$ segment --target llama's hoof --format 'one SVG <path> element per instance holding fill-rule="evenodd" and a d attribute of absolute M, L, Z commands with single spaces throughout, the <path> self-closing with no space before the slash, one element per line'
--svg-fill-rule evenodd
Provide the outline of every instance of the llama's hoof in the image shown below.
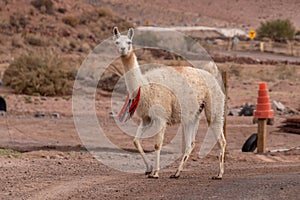
<path fill-rule="evenodd" d="M 174 174 L 169 177 L 172 179 L 177 179 L 181 176 L 179 175 Z"/>
<path fill-rule="evenodd" d="M 220 176 L 213 176 L 212 179 L 215 180 L 222 180 L 222 177 Z"/>
<path fill-rule="evenodd" d="M 153 171 L 145 171 L 145 175 L 150 175 L 152 172 Z"/>
<path fill-rule="evenodd" d="M 149 173 L 148 178 L 153 179 L 158 179 L 160 177 L 157 175 L 150 174 Z"/>
<path fill-rule="evenodd" d="M 145 175 L 150 175 L 153 171 L 153 167 L 151 165 L 149 169 L 147 168 L 146 172 L 145 170 Z"/>

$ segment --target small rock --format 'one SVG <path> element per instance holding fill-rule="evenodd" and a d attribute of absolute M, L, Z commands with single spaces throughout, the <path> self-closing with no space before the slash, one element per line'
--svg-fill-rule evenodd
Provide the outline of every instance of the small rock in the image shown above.
<path fill-rule="evenodd" d="M 110 118 L 114 118 L 117 114 L 116 114 L 111 111 L 110 113 L 109 111 L 109 116 Z"/>
<path fill-rule="evenodd" d="M 286 109 L 284 105 L 280 102 L 278 102 L 274 100 L 273 99 L 273 104 L 276 110 L 279 111 L 284 111 Z"/>
<path fill-rule="evenodd" d="M 6 116 L 6 112 L 4 111 L 0 111 L 0 116 L 6 117 L 4 116 Z"/>
<path fill-rule="evenodd" d="M 239 112 L 239 116 L 253 116 L 254 111 L 255 107 L 254 105 L 249 105 L 247 102 L 243 107 L 241 111 Z"/>
<path fill-rule="evenodd" d="M 90 47 L 88 43 L 83 43 L 85 44 L 82 44 L 78 50 L 79 52 L 83 52 L 88 53 L 90 51 Z"/>
<path fill-rule="evenodd" d="M 60 118 L 60 114 L 58 113 L 52 113 L 51 116 L 55 118 Z"/>
<path fill-rule="evenodd" d="M 39 111 L 39 112 L 36 113 L 35 116 L 36 117 L 38 118 L 45 117 L 45 114 L 44 113 Z"/>

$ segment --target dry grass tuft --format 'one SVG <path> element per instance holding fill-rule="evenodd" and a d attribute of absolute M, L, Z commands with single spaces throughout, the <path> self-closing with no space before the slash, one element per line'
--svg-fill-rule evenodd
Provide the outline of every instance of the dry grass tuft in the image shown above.
<path fill-rule="evenodd" d="M 113 16 L 113 15 L 112 11 L 108 8 L 102 7 L 100 7 L 96 9 L 96 12 L 99 17 L 109 17 Z"/>
<path fill-rule="evenodd" d="M 237 77 L 240 77 L 242 73 L 242 70 L 240 65 L 231 65 L 229 69 L 229 74 L 233 75 Z"/>
<path fill-rule="evenodd" d="M 32 2 L 31 0 L 31 5 L 38 9 L 40 12 L 44 13 L 44 12 L 48 14 L 54 14 L 54 8 L 52 0 L 33 0 Z"/>
<path fill-rule="evenodd" d="M 63 17 L 62 20 L 64 23 L 72 27 L 76 27 L 80 22 L 80 19 L 78 17 L 71 15 L 65 17 Z"/>
<path fill-rule="evenodd" d="M 59 56 L 49 52 L 43 52 L 41 53 L 34 53 L 24 54 L 12 62 L 5 72 L 3 77 L 3 81 L 5 85 L 9 86 L 14 89 L 16 93 L 20 94 L 35 95 L 50 96 L 67 95 L 71 94 L 72 90 L 73 82 L 75 79 L 76 74 L 75 70 L 71 68 L 67 65 L 66 61 L 60 58 Z"/>
<path fill-rule="evenodd" d="M 44 47 L 49 46 L 49 42 L 40 35 L 28 34 L 27 34 L 24 39 L 27 44 L 34 46 Z"/>

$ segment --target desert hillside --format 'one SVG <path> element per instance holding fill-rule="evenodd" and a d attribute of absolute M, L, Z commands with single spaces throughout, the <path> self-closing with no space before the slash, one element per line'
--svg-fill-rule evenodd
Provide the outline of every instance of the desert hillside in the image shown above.
<path fill-rule="evenodd" d="M 202 0 L 201 1 L 191 0 L 182 1 L 176 0 L 165 0 L 161 1 L 157 0 L 150 1 L 142 0 L 137 1 L 131 0 L 101 0 L 97 1 L 91 0 L 84 1 L 78 0 L 45 0 L 41 1 L 35 0 L 0 0 L 0 63 L 7 62 L 15 58 L 23 52 L 39 50 L 47 48 L 64 55 L 69 55 L 84 56 L 103 39 L 111 35 L 112 27 L 117 25 L 122 31 L 131 26 L 135 26 L 144 25 L 148 21 L 150 25 L 165 26 L 174 26 L 199 25 L 219 27 L 239 27 L 246 31 L 252 28 L 257 28 L 260 23 L 266 20 L 275 19 L 290 19 L 298 30 L 300 27 L 300 1 L 294 0 L 282 1 L 278 0 L 256 1 L 237 0 L 233 2 L 229 0 L 218 1 Z M 51 2 L 47 6 L 41 5 L 37 2 Z"/>
<path fill-rule="evenodd" d="M 2 63 L 10 60 L 25 52 L 32 51 L 39 51 L 42 49 L 50 49 L 55 52 L 64 55 L 79 55 L 86 56 L 88 52 L 96 46 L 102 40 L 110 36 L 113 26 L 117 25 L 121 28 L 126 28 L 132 25 L 109 9 L 101 6 L 94 6 L 79 0 L 28 0 L 0 0 L 0 60 Z"/>
<path fill-rule="evenodd" d="M 273 19 L 290 19 L 299 30 L 300 26 L 300 0 L 266 0 L 262 1 L 236 0 L 184 0 L 155 0 L 151 1 L 143 0 L 135 1 L 137 0 L 105 0 L 95 1 L 89 0 L 88 2 L 109 7 L 115 12 L 138 25 L 143 25 L 148 19 L 151 24 L 159 26 L 186 25 L 198 25 L 226 27 L 257 28 L 261 21 Z"/>

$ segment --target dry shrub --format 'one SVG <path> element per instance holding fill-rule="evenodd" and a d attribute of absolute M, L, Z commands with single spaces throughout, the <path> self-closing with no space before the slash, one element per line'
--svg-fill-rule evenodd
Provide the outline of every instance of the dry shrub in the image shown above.
<path fill-rule="evenodd" d="M 233 75 L 237 77 L 241 77 L 242 73 L 242 70 L 240 65 L 234 65 L 230 66 L 229 70 L 229 74 Z"/>
<path fill-rule="evenodd" d="M 19 48 L 23 47 L 23 40 L 20 35 L 16 35 L 12 38 L 11 43 L 11 45 L 14 47 Z"/>
<path fill-rule="evenodd" d="M 38 46 L 42 47 L 47 46 L 49 45 L 48 41 L 43 38 L 42 37 L 41 35 L 27 34 L 25 38 L 25 42 L 30 45 L 34 46 Z"/>
<path fill-rule="evenodd" d="M 124 30 L 128 30 L 129 27 L 133 27 L 133 24 L 132 24 L 124 19 L 123 19 L 116 15 L 110 10 L 106 8 L 102 7 L 100 7 L 90 12 L 86 12 L 81 15 L 80 16 L 80 24 L 86 25 L 88 26 L 90 31 L 94 34 L 97 39 L 101 40 L 111 36 L 113 26 L 118 26 L 119 30 L 123 31 Z"/>
<path fill-rule="evenodd" d="M 58 12 L 63 14 L 67 12 L 67 9 L 63 8 L 58 8 L 57 10 Z"/>
<path fill-rule="evenodd" d="M 34 53 L 24 54 L 19 57 L 11 63 L 7 69 L 4 74 L 3 79 L 4 84 L 11 87 L 15 92 L 19 94 L 36 95 L 48 96 L 67 95 L 71 94 L 72 90 L 73 81 L 75 80 L 75 70 L 67 67 L 65 60 L 61 59 L 58 55 L 52 54 L 48 52 L 44 52 L 40 53 Z"/>
<path fill-rule="evenodd" d="M 100 17 L 108 17 L 113 16 L 113 15 L 112 11 L 108 8 L 102 7 L 100 7 L 96 9 L 96 14 Z"/>
<path fill-rule="evenodd" d="M 260 81 L 273 82 L 277 81 L 278 80 L 287 80 L 296 82 L 299 81 L 299 75 L 297 74 L 297 70 L 295 66 L 287 65 L 280 65 L 282 66 L 276 65 L 272 70 L 268 69 L 267 68 L 262 66 L 260 70 L 258 71 L 247 71 L 247 73 L 242 73 L 241 76 L 244 79 L 248 79 L 252 78 Z"/>
<path fill-rule="evenodd" d="M 39 11 L 44 12 L 48 14 L 54 14 L 53 4 L 52 0 L 34 0 L 31 2 L 31 6 L 32 5 L 39 10 Z"/>
<path fill-rule="evenodd" d="M 9 21 L 10 25 L 17 28 L 17 29 L 21 28 L 25 29 L 29 22 L 29 19 L 21 14 L 13 14 L 15 15 L 11 15 L 9 19 Z"/>
<path fill-rule="evenodd" d="M 87 12 L 83 13 L 80 17 L 80 23 L 83 24 L 87 24 L 91 22 L 96 22 L 101 18 L 113 18 L 114 16 L 113 12 L 108 8 L 102 7 L 98 7 L 100 8 L 96 8 L 94 11 L 90 12 Z"/>
<path fill-rule="evenodd" d="M 296 67 L 294 66 L 283 65 L 285 66 L 280 66 L 276 67 L 275 72 L 276 75 L 277 73 L 277 78 L 281 80 L 295 80 L 293 79 L 297 78 L 297 74 Z"/>
<path fill-rule="evenodd" d="M 62 21 L 66 24 L 72 26 L 70 27 L 75 27 L 79 24 L 80 20 L 78 17 L 71 15 L 68 16 L 64 17 L 63 16 Z"/>

